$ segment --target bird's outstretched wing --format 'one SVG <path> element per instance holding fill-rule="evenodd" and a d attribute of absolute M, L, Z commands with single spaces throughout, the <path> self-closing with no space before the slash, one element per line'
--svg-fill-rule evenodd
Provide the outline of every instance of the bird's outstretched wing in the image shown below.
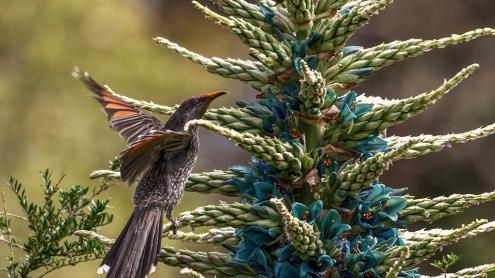
<path fill-rule="evenodd" d="M 151 131 L 149 134 L 141 136 L 138 140 L 121 153 L 122 162 L 120 170 L 122 179 L 129 184 L 131 184 L 154 163 L 159 153 L 164 153 L 170 155 L 178 151 L 186 148 L 189 144 L 191 137 L 190 133 L 183 132 L 179 132 L 168 130 L 161 131 Z"/>
<path fill-rule="evenodd" d="M 107 88 L 99 84 L 86 72 L 82 72 L 76 67 L 73 72 L 73 76 L 82 81 L 90 90 L 96 94 L 95 98 L 102 104 L 104 113 L 107 115 L 110 127 L 119 132 L 120 136 L 126 140 L 128 144 L 128 148 L 121 153 L 121 167 L 120 169 L 122 180 L 130 185 L 149 169 L 157 159 L 159 153 L 163 152 L 168 155 L 172 155 L 177 151 L 185 148 L 189 145 L 191 137 L 189 133 L 166 130 L 160 130 L 161 124 L 160 120 L 139 110 L 134 108 L 126 102 L 120 99 L 116 96 Z"/>
<path fill-rule="evenodd" d="M 160 120 L 139 110 L 134 108 L 126 102 L 121 100 L 110 92 L 107 88 L 98 83 L 86 72 L 81 72 L 76 68 L 73 72 L 73 76 L 82 81 L 88 89 L 95 93 L 95 98 L 103 107 L 102 109 L 107 116 L 111 128 L 119 132 L 120 136 L 130 145 L 134 143 L 138 140 L 139 136 L 148 134 L 152 130 L 156 130 L 160 129 L 161 124 Z"/>

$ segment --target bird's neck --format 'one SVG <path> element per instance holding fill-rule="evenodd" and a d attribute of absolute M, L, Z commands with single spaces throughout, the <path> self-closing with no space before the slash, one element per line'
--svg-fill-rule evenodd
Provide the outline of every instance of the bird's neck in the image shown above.
<path fill-rule="evenodd" d="M 164 124 L 163 129 L 171 130 L 176 131 L 184 131 L 184 128 L 189 119 L 185 118 L 184 116 L 177 113 L 173 113 L 175 114 L 172 114 L 168 121 Z"/>
<path fill-rule="evenodd" d="M 190 119 L 187 119 L 181 115 L 177 115 L 175 112 L 163 126 L 162 128 L 163 130 L 167 130 L 178 131 L 183 132 L 186 124 L 189 120 Z M 198 126 L 196 125 L 191 125 L 187 131 L 188 132 L 192 134 L 194 136 L 198 134 Z"/>

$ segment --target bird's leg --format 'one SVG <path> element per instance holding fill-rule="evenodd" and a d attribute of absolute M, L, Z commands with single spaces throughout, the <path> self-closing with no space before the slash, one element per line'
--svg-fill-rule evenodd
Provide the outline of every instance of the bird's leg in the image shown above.
<path fill-rule="evenodd" d="M 178 228 L 179 224 L 178 221 L 178 217 L 173 218 L 172 211 L 167 211 L 167 219 L 170 221 L 172 225 L 173 235 L 176 235 L 177 233 Z"/>

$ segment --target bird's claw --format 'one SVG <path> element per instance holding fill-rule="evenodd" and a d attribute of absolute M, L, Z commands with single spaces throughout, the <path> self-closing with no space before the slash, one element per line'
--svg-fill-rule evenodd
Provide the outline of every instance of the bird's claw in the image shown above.
<path fill-rule="evenodd" d="M 172 225 L 173 236 L 174 235 L 178 234 L 177 233 L 178 228 L 179 224 L 178 222 L 179 222 L 177 217 L 175 218 L 171 218 L 170 221 Z"/>

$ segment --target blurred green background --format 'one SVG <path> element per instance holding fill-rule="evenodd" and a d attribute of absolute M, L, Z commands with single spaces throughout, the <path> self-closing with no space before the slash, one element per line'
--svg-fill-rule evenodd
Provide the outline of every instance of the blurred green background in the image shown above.
<path fill-rule="evenodd" d="M 68 173 L 64 185 L 76 184 L 97 185 L 86 177 L 93 170 L 107 167 L 107 162 L 124 147 L 123 141 L 109 128 L 97 104 L 79 82 L 69 75 L 75 64 L 91 72 L 94 77 L 122 94 L 163 104 L 174 104 L 189 96 L 224 88 L 232 93 L 214 104 L 231 106 L 237 98 L 254 99 L 255 93 L 246 85 L 211 75 L 201 68 L 154 44 L 151 37 L 164 36 L 206 56 L 246 57 L 247 49 L 227 30 L 210 23 L 186 1 L 156 0 L 99 1 L 95 0 L 76 1 L 56 0 L 35 1 L 23 0 L 0 0 L 0 177 L 5 181 L 11 173 L 23 181 L 32 199 L 40 196 L 38 171 L 49 167 L 55 174 Z M 382 70 L 359 88 L 359 92 L 393 98 L 407 97 L 435 88 L 464 66 L 477 62 L 481 64 L 481 70 L 425 113 L 396 128 L 389 129 L 389 134 L 401 135 L 427 133 L 436 134 L 466 131 L 495 121 L 495 39 L 485 38 L 473 42 L 436 51 Z M 417 0 L 413 1 L 398 1 L 359 32 L 350 44 L 368 46 L 397 39 L 420 38 L 435 38 L 483 27 L 495 27 L 495 2 L 491 0 Z M 409 187 L 411 194 L 421 197 L 455 193 L 478 193 L 493 190 L 495 186 L 495 139 L 491 137 L 470 144 L 453 146 L 452 150 L 409 161 L 397 163 L 383 180 L 390 186 Z M 234 147 L 232 143 L 202 130 L 202 149 L 195 171 L 224 169 L 233 163 L 247 163 L 248 155 Z M 464 241 L 444 251 L 453 251 L 463 256 L 461 261 L 454 269 L 495 261 L 495 233 Z M 123 185 L 106 192 L 105 197 L 111 197 L 115 219 L 113 224 L 104 228 L 103 233 L 116 237 L 132 209 L 132 189 Z M 438 222 L 433 226 L 452 227 L 479 218 L 494 219 L 495 204 L 470 209 L 467 213 Z M 78 265 L 52 273 L 46 277 L 94 277 L 98 262 Z M 187 193 L 177 212 L 218 201 L 219 197 Z M 178 277 L 178 270 L 160 265 L 156 277 Z M 12 194 L 7 194 L 9 210 L 17 211 Z M 22 236 L 29 231 L 18 224 L 13 233 Z M 6 250 L 0 247 L 0 257 L 5 258 Z"/>

